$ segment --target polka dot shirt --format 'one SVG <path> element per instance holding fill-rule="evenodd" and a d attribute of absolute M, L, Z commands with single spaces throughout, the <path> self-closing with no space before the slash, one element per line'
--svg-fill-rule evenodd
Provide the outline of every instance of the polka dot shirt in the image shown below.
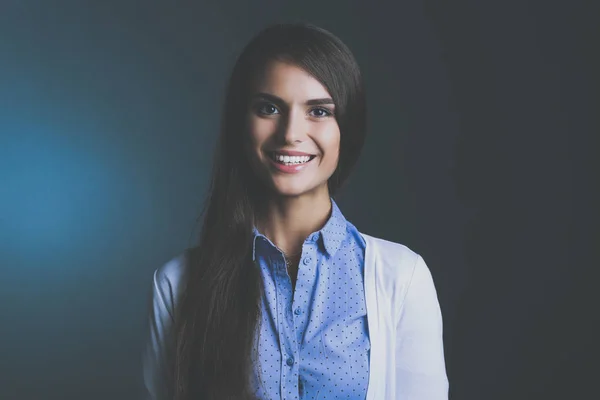
<path fill-rule="evenodd" d="M 365 243 L 358 231 L 342 214 L 332 198 L 332 213 L 324 228 L 308 236 L 303 245 L 296 284 L 293 290 L 282 252 L 265 236 L 254 229 L 253 258 L 261 273 L 264 291 L 261 303 L 262 313 L 255 340 L 253 360 L 254 365 L 253 382 L 257 398 L 266 400 L 285 399 L 365 399 L 368 381 L 370 342 L 368 332 L 363 280 Z"/>

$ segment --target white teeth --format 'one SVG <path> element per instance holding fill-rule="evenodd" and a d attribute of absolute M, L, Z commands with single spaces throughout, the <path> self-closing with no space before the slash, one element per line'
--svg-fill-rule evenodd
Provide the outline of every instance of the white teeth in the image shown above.
<path fill-rule="evenodd" d="M 308 162 L 310 160 L 310 156 L 291 156 L 275 154 L 274 159 L 279 162 L 287 164 L 299 164 Z"/>

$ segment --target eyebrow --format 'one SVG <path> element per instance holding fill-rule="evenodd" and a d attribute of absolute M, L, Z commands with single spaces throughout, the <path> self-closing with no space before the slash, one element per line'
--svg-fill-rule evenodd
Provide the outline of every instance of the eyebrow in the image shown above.
<path fill-rule="evenodd" d="M 306 101 L 304 105 L 335 105 L 333 99 L 329 98 L 318 98 L 316 99 L 311 99 Z M 271 94 L 265 93 L 259 93 L 255 95 L 254 94 L 253 98 L 260 98 L 277 103 L 282 104 L 286 103 L 279 97 Z"/>

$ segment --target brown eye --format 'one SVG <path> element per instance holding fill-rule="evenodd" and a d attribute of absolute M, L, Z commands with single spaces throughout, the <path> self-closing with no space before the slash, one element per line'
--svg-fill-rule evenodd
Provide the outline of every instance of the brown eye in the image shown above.
<path fill-rule="evenodd" d="M 272 115 L 277 113 L 280 111 L 272 104 L 268 103 L 258 104 L 257 111 L 258 113 L 264 115 Z"/>
<path fill-rule="evenodd" d="M 311 110 L 311 115 L 315 117 L 320 118 L 331 116 L 334 114 L 329 110 L 325 108 L 318 107 Z"/>

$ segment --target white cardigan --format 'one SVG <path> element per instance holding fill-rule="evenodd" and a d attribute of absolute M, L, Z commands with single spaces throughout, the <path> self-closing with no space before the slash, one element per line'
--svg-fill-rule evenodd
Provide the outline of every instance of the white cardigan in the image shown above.
<path fill-rule="evenodd" d="M 366 242 L 365 255 L 364 282 L 369 334 L 371 346 L 369 379 L 366 400 L 446 400 L 448 396 L 448 382 L 446 374 L 442 336 L 442 316 L 432 276 L 423 259 L 405 246 L 361 233 Z M 182 288 L 181 284 L 185 262 L 180 256 L 155 271 L 149 326 L 149 335 L 143 357 L 143 369 L 147 400 L 167 400 L 171 385 L 169 381 L 174 345 L 172 331 L 174 310 Z"/>

